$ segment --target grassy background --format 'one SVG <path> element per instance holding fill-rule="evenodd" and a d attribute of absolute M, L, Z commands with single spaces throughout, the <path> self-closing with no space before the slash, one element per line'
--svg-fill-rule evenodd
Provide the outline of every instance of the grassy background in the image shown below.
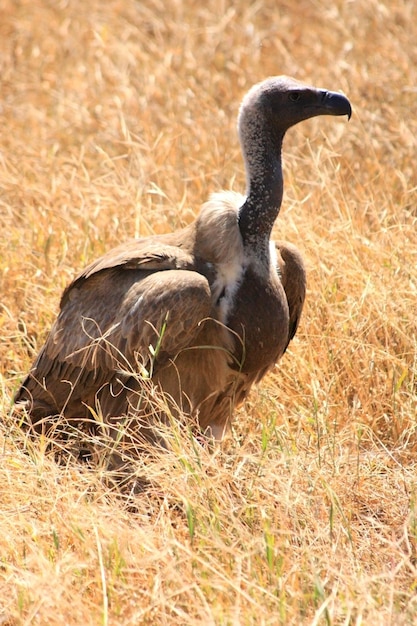
<path fill-rule="evenodd" d="M 417 15 L 413 0 L 319 0 L 243 2 L 182 0 L 89 0 L 3 0 L 0 24 L 0 324 L 1 346 L 0 377 L 2 422 L 0 428 L 0 624 L 219 624 L 236 626 L 240 624 L 413 624 L 417 610 L 416 406 L 417 194 Z M 58 467 L 45 452 L 44 440 L 29 447 L 9 417 L 12 394 L 43 341 L 56 313 L 61 291 L 78 269 L 112 246 L 134 235 L 165 232 L 191 222 L 210 192 L 225 188 L 244 189 L 244 173 L 235 129 L 237 109 L 243 93 L 256 81 L 282 72 L 325 88 L 345 91 L 354 105 L 351 123 L 330 118 L 313 119 L 290 131 L 285 142 L 285 199 L 275 232 L 300 246 L 308 267 L 308 297 L 299 333 L 276 371 L 261 384 L 237 415 L 232 435 L 210 457 L 179 436 L 172 452 L 147 469 L 159 485 L 158 494 L 138 495 L 132 508 L 102 485 L 101 475 L 74 467 Z"/>

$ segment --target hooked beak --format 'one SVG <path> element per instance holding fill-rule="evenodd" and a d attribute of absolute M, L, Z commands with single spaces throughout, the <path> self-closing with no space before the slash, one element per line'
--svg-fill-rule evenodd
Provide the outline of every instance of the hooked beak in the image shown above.
<path fill-rule="evenodd" d="M 352 114 L 352 108 L 350 103 L 348 99 L 342 94 L 337 92 L 325 91 L 323 90 L 321 93 L 321 107 L 323 107 L 323 114 L 332 115 L 336 116 L 347 115 L 349 120 Z"/>

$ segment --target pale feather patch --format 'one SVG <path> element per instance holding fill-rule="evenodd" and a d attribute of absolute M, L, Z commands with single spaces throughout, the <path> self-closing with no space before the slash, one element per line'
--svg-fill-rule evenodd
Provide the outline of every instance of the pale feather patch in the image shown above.
<path fill-rule="evenodd" d="M 278 271 L 278 260 L 276 247 L 275 242 L 271 240 L 269 243 L 270 258 L 270 262 L 272 266 L 276 268 Z"/>
<path fill-rule="evenodd" d="M 271 271 L 277 275 L 281 283 L 282 283 L 282 279 L 280 267 L 277 250 L 275 242 L 271 240 L 269 243 L 270 261 L 270 263 Z"/>
<path fill-rule="evenodd" d="M 208 202 L 204 204 L 197 220 L 196 234 L 198 247 L 200 255 L 216 268 L 216 278 L 212 286 L 213 299 L 219 305 L 219 320 L 227 324 L 228 315 L 233 305 L 235 295 L 243 276 L 245 265 L 245 259 L 242 239 L 238 223 L 238 211 L 244 202 L 246 197 L 234 192 L 226 191 L 212 194 Z"/>

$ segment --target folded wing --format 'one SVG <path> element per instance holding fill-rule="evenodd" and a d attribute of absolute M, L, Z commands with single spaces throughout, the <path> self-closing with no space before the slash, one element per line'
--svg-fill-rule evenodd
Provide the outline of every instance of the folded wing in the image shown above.
<path fill-rule="evenodd" d="M 194 270 L 192 258 L 174 246 L 158 246 L 157 252 L 152 241 L 140 240 L 130 245 L 136 249 L 127 250 L 125 245 L 119 258 L 118 253 L 102 257 L 80 274 L 66 290 L 62 298 L 60 313 L 30 373 L 19 391 L 16 402 L 29 404 L 32 419 L 36 422 L 47 414 L 54 415 L 65 411 L 66 416 L 82 418 L 86 413 L 86 407 L 93 406 L 98 392 L 117 378 L 126 380 L 137 372 L 148 373 L 150 369 L 162 368 L 193 341 L 202 320 L 210 315 L 212 304 L 208 279 Z"/>

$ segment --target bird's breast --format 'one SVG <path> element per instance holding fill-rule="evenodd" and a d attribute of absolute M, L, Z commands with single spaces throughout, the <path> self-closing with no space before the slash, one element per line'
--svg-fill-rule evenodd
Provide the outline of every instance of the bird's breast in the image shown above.
<path fill-rule="evenodd" d="M 244 373 L 264 373 L 277 362 L 283 353 L 288 342 L 289 324 L 289 313 L 287 299 L 281 283 L 275 272 L 271 272 L 269 278 L 263 279 L 249 267 L 245 270 L 233 296 L 233 302 L 230 306 L 226 322 L 227 327 L 234 333 L 235 359 Z"/>

